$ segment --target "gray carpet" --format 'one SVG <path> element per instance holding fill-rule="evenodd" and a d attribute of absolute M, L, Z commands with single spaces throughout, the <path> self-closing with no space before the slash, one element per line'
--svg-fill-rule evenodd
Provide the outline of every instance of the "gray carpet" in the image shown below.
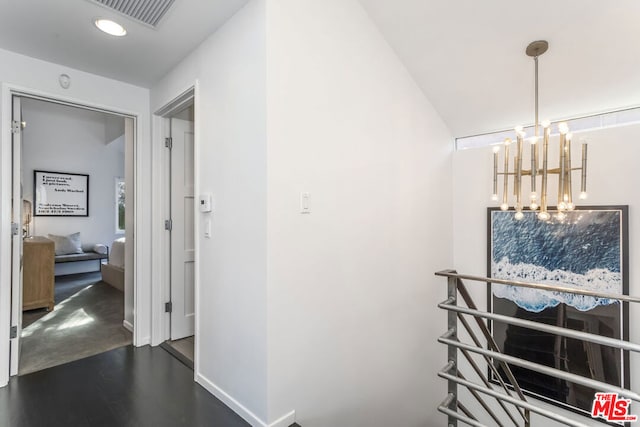
<path fill-rule="evenodd" d="M 54 300 L 56 305 L 64 301 L 81 290 L 100 281 L 102 277 L 100 271 L 95 272 L 82 273 L 55 277 L 55 283 Z M 22 327 L 25 328 L 49 313 L 45 308 L 23 311 Z"/>
<path fill-rule="evenodd" d="M 75 281 L 68 294 L 72 295 L 55 305 L 54 310 L 24 327 L 22 333 L 19 375 L 25 374 L 90 356 L 133 343 L 131 333 L 122 326 L 124 315 L 123 293 L 101 281 L 81 284 L 80 281 Z"/>

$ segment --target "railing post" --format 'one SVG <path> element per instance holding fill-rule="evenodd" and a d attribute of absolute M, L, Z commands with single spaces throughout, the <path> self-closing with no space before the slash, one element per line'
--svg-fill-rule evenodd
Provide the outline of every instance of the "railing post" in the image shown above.
<path fill-rule="evenodd" d="M 448 311 L 448 322 L 447 327 L 448 331 L 454 331 L 450 338 L 453 340 L 457 340 L 457 314 L 452 311 Z M 448 394 L 454 396 L 449 405 L 450 410 L 457 412 L 457 382 L 449 380 L 448 383 Z M 457 305 L 457 278 L 449 277 L 448 280 L 448 296 L 452 301 L 452 305 Z M 457 352 L 457 348 L 450 345 L 448 347 L 448 361 L 454 363 L 452 375 L 457 376 L 458 369 Z M 448 416 L 448 427 L 457 427 L 458 423 L 456 417 Z"/>

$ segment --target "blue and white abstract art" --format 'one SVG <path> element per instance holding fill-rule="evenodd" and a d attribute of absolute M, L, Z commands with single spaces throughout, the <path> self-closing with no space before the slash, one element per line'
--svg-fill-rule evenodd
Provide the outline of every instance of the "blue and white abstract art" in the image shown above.
<path fill-rule="evenodd" d="M 526 212 L 523 219 L 515 220 L 513 212 L 492 211 L 492 236 L 491 277 L 508 280 L 515 280 L 558 285 L 615 294 L 623 293 L 622 271 L 621 210 L 584 211 L 578 210 L 567 213 L 563 221 L 553 218 L 547 222 L 538 220 L 534 212 Z M 557 292 L 550 292 L 493 284 L 492 289 L 495 297 L 508 299 L 527 311 L 536 312 L 564 303 L 581 311 L 587 311 L 601 305 L 618 304 L 616 300 L 604 299 Z"/>

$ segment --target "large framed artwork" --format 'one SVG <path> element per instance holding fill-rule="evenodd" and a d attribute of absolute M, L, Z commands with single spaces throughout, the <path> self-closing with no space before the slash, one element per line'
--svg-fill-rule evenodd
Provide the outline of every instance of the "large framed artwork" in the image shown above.
<path fill-rule="evenodd" d="M 515 220 L 513 211 L 504 211 L 494 208 L 488 209 L 488 275 L 494 278 L 560 285 L 609 293 L 628 295 L 628 206 L 597 207 L 580 207 L 561 218 L 553 211 L 551 220 L 545 222 L 538 219 L 535 211 L 525 211 L 523 220 Z M 628 304 L 614 300 L 494 284 L 488 286 L 488 303 L 490 312 L 578 330 L 618 339 L 628 339 Z M 507 354 L 618 386 L 629 388 L 629 354 L 619 349 L 535 331 L 494 321 L 490 326 L 500 350 Z M 525 393 L 586 415 L 590 414 L 595 392 L 601 391 L 513 366 L 513 373 Z"/>
<path fill-rule="evenodd" d="M 89 175 L 83 174 L 54 172 L 34 170 L 34 195 L 35 199 L 34 208 L 34 216 L 41 216 L 56 217 L 60 216 L 89 217 Z"/>

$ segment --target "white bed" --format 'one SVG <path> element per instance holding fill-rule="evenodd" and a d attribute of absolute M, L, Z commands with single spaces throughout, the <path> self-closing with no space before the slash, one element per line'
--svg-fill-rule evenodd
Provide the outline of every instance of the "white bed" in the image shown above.
<path fill-rule="evenodd" d="M 120 291 L 124 291 L 125 247 L 125 237 L 117 239 L 113 243 L 109 255 L 108 263 L 101 265 L 102 280 Z"/>

